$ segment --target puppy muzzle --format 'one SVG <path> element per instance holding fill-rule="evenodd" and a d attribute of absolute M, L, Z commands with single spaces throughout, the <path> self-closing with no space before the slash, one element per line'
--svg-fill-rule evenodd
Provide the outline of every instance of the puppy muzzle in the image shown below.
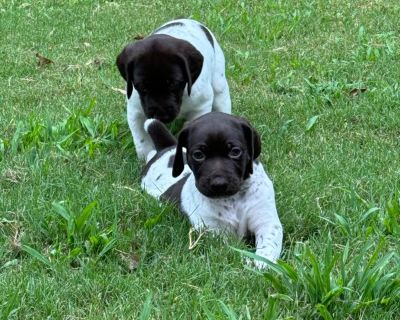
<path fill-rule="evenodd" d="M 239 191 L 240 187 L 240 183 L 239 179 L 236 179 L 232 177 L 226 176 L 216 175 L 218 176 L 209 177 L 204 179 L 200 179 L 198 184 L 196 183 L 197 188 L 201 193 L 207 197 L 212 198 L 218 198 L 231 196 L 235 194 Z"/>
<path fill-rule="evenodd" d="M 177 111 L 175 107 L 171 106 L 170 107 L 162 108 L 161 107 L 157 108 L 153 107 L 148 109 L 145 113 L 147 118 L 153 118 L 158 120 L 164 123 L 169 123 L 173 121 L 178 116 L 179 112 L 179 110 Z"/>

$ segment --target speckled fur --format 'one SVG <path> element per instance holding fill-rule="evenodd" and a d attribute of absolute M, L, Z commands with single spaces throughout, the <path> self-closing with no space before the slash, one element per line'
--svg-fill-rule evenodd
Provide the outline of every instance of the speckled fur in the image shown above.
<path fill-rule="evenodd" d="M 199 229 L 206 228 L 215 232 L 232 232 L 243 238 L 254 234 L 256 242 L 256 254 L 275 262 L 279 257 L 282 247 L 283 230 L 276 209 L 273 185 L 260 162 L 254 161 L 253 174 L 245 180 L 240 189 L 235 195 L 223 198 L 208 198 L 196 189 L 194 176 L 186 163 L 182 174 L 175 178 L 172 177 L 172 168 L 168 165 L 171 156 L 175 155 L 175 148 L 167 151 L 164 150 L 162 155 L 152 152 L 148 156 L 147 162 L 149 163 L 153 157 L 161 156 L 148 167 L 146 175 L 142 177 L 141 185 L 143 189 L 155 198 L 160 199 L 171 186 L 188 176 L 182 188 L 178 205 L 183 213 L 187 216 L 194 228 Z M 256 266 L 262 268 L 266 266 L 263 262 L 256 261 Z"/>

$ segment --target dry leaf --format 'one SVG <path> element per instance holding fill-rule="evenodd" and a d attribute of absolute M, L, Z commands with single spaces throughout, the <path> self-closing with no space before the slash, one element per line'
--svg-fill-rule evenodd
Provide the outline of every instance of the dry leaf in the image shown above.
<path fill-rule="evenodd" d="M 16 227 L 14 235 L 10 242 L 10 249 L 15 253 L 19 253 L 21 250 L 21 239 L 22 235 L 18 227 L 17 229 Z"/>
<path fill-rule="evenodd" d="M 99 68 L 103 65 L 104 61 L 104 59 L 100 58 L 99 59 L 98 57 L 94 59 L 93 64 L 98 68 Z"/>
<path fill-rule="evenodd" d="M 24 172 L 23 172 L 20 170 L 9 169 L 5 169 L 2 173 L 0 177 L 0 178 L 12 183 L 18 183 L 22 181 L 25 176 Z"/>
<path fill-rule="evenodd" d="M 135 35 L 133 39 L 136 40 L 140 40 L 144 39 L 144 36 L 140 34 L 137 34 L 136 37 Z"/>
<path fill-rule="evenodd" d="M 356 89 L 352 89 L 349 93 L 349 95 L 353 96 L 354 97 L 360 95 L 360 94 L 365 92 L 366 91 L 368 90 L 365 88 L 354 88 Z"/>
<path fill-rule="evenodd" d="M 133 254 L 129 256 L 128 270 L 131 272 L 135 271 L 138 268 L 140 259 L 138 255 L 134 254 Z"/>
<path fill-rule="evenodd" d="M 128 271 L 131 272 L 135 271 L 138 267 L 139 265 L 140 259 L 139 255 L 132 253 L 128 254 L 128 253 L 117 250 L 118 251 L 120 252 L 120 256 L 122 261 L 125 263 L 126 263 Z"/>
<path fill-rule="evenodd" d="M 98 69 L 100 69 L 104 62 L 104 59 L 97 57 L 93 59 L 88 61 L 85 65 L 88 66 L 92 65 L 93 66 Z"/>
<path fill-rule="evenodd" d="M 204 234 L 204 233 L 202 230 L 196 240 L 193 243 L 192 234 L 195 230 L 196 231 L 194 228 L 190 228 L 189 233 L 189 245 L 188 249 L 190 250 L 194 249 Z"/>
<path fill-rule="evenodd" d="M 45 57 L 38 53 L 37 53 L 35 55 L 38 59 L 38 63 L 36 64 L 40 67 L 42 67 L 49 64 L 54 63 L 53 61 Z"/>

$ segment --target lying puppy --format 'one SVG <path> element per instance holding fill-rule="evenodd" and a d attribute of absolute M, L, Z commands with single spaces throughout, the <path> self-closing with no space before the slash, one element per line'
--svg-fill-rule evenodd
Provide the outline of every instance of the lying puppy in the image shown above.
<path fill-rule="evenodd" d="M 143 128 L 144 121 L 148 118 L 155 118 L 167 124 L 178 117 L 189 121 L 213 110 L 229 113 L 231 112 L 231 103 L 228 85 L 225 76 L 225 60 L 222 50 L 211 32 L 204 26 L 193 20 L 181 19 L 169 22 L 163 25 L 146 38 L 126 46 L 117 58 L 117 65 L 122 77 L 127 81 L 127 115 L 138 157 L 145 158 L 148 152 L 154 148 L 152 141 Z"/>
<path fill-rule="evenodd" d="M 141 187 L 154 197 L 173 201 L 179 204 L 181 210 L 189 219 L 194 228 L 198 229 L 203 227 L 218 231 L 232 231 L 240 237 L 255 236 L 256 244 L 256 254 L 275 262 L 280 254 L 282 246 L 282 227 L 276 211 L 273 186 L 261 164 L 255 160 L 261 152 L 261 142 L 258 134 L 245 119 L 218 112 L 213 112 L 202 116 L 188 124 L 180 133 L 177 142 L 162 123 L 154 119 L 150 119 L 145 122 L 145 129 L 154 141 L 155 149 L 149 153 L 141 182 Z M 257 260 L 256 264 L 259 268 L 266 266 Z M 187 152 L 182 151 L 185 147 Z"/>

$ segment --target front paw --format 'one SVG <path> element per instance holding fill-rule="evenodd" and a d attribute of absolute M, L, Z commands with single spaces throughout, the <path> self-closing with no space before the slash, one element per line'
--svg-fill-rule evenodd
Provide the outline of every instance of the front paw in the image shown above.
<path fill-rule="evenodd" d="M 139 141 L 136 145 L 135 143 L 135 148 L 137 156 L 140 160 L 146 160 L 146 159 L 148 155 L 154 148 L 153 144 L 151 142 L 147 142 L 142 140 L 144 142 Z"/>
<path fill-rule="evenodd" d="M 260 257 L 260 259 L 256 259 L 246 258 L 245 263 L 249 266 L 254 267 L 260 270 L 265 269 L 269 267 L 269 263 L 264 261 L 267 260 L 271 263 L 277 264 L 276 263 L 276 262 L 279 256 L 279 254 L 274 254 L 270 251 L 272 250 L 263 249 L 260 249 L 256 250 L 255 254 Z"/>

